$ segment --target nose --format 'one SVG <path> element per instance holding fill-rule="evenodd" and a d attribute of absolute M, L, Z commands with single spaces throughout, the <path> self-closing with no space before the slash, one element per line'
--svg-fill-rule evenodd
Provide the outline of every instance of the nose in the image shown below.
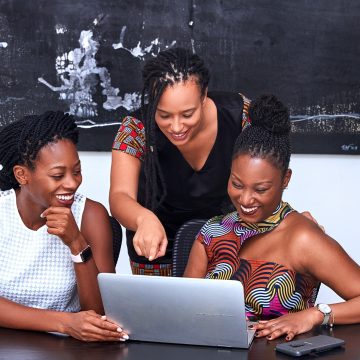
<path fill-rule="evenodd" d="M 74 193 L 81 183 L 81 178 L 80 176 L 80 180 L 72 174 L 70 174 L 66 176 L 65 179 L 63 186 L 66 189 Z"/>
<path fill-rule="evenodd" d="M 253 201 L 253 192 L 250 190 L 246 190 L 244 189 L 239 193 L 238 200 L 242 205 L 246 207 L 250 207 L 252 205 Z"/>
<path fill-rule="evenodd" d="M 177 117 L 173 119 L 171 123 L 171 132 L 176 133 L 181 133 L 183 129 L 183 124 L 181 122 L 179 117 Z"/>

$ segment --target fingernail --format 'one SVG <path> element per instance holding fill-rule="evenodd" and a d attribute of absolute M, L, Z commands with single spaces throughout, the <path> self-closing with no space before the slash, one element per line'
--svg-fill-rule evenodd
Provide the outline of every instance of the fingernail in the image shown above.
<path fill-rule="evenodd" d="M 288 337 L 284 338 L 288 341 L 290 340 L 290 337 L 286 336 Z"/>
<path fill-rule="evenodd" d="M 253 325 L 249 325 L 248 328 L 251 329 L 255 326 Z"/>
<path fill-rule="evenodd" d="M 126 334 L 125 333 L 122 337 L 123 339 L 128 340 L 129 338 L 130 337 Z"/>
<path fill-rule="evenodd" d="M 41 218 L 44 218 L 44 216 L 42 212 L 40 215 Z"/>
<path fill-rule="evenodd" d="M 268 340 L 271 340 L 271 336 L 270 335 L 266 337 Z"/>
<path fill-rule="evenodd" d="M 126 340 L 122 338 L 119 338 L 119 341 L 125 342 Z"/>
<path fill-rule="evenodd" d="M 102 320 L 106 320 L 106 316 L 104 315 L 102 316 L 101 317 Z"/>
<path fill-rule="evenodd" d="M 255 337 L 258 337 L 259 336 L 259 332 L 256 332 L 255 335 Z"/>
<path fill-rule="evenodd" d="M 121 333 L 123 330 L 121 327 L 118 327 L 116 331 Z"/>
<path fill-rule="evenodd" d="M 150 256 L 148 259 L 150 261 L 154 260 L 152 259 L 154 258 Z"/>

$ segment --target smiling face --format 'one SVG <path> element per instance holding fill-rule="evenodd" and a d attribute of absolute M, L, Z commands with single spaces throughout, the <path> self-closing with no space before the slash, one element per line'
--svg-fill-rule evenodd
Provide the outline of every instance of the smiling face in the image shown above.
<path fill-rule="evenodd" d="M 44 210 L 50 206 L 63 206 L 70 207 L 74 200 L 74 194 L 82 182 L 81 167 L 79 158 L 76 147 L 70 140 L 60 140 L 54 143 L 51 143 L 43 147 L 39 152 L 35 164 L 35 169 L 31 169 L 23 166 L 25 183 L 21 184 L 21 192 L 25 192 L 28 199 L 38 207 Z"/>
<path fill-rule="evenodd" d="M 262 158 L 252 157 L 246 154 L 240 154 L 232 162 L 231 174 L 228 183 L 228 193 L 242 220 L 252 223 L 261 222 L 270 216 L 276 209 L 280 202 L 282 197 L 282 193 L 284 189 L 290 181 L 291 173 L 290 169 L 286 170 L 285 175 L 276 167 L 267 160 Z"/>
<path fill-rule="evenodd" d="M 204 108 L 206 96 L 201 96 L 200 88 L 195 79 L 191 77 L 184 82 L 178 82 L 173 85 L 167 86 L 160 98 L 155 115 L 155 120 L 159 128 L 172 144 L 176 146 L 181 146 L 187 143 L 196 136 L 201 129 Z"/>

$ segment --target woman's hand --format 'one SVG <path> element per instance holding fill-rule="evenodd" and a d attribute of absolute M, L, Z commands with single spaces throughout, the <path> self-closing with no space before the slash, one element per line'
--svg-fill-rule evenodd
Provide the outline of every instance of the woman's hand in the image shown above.
<path fill-rule="evenodd" d="M 159 257 L 164 256 L 168 242 L 165 231 L 162 225 L 157 217 L 153 214 L 147 216 L 140 221 L 136 232 L 134 236 L 133 241 L 134 247 L 138 255 L 147 257 L 151 261 Z"/>
<path fill-rule="evenodd" d="M 307 218 L 312 221 L 319 226 L 324 233 L 325 233 L 325 229 L 324 226 L 320 225 L 317 221 L 311 214 L 310 212 L 306 211 L 302 212 L 301 215 L 305 216 Z"/>
<path fill-rule="evenodd" d="M 259 323 L 252 326 L 252 328 L 256 330 L 256 337 L 265 337 L 269 340 L 272 340 L 284 335 L 286 335 L 286 340 L 289 341 L 293 339 L 295 335 L 301 334 L 311 330 L 314 326 L 322 324 L 323 316 L 316 308 L 311 308 L 295 313 L 288 314 L 281 316 L 278 318 L 267 321 L 259 321 Z"/>
<path fill-rule="evenodd" d="M 75 220 L 70 208 L 64 207 L 55 207 L 51 206 L 43 212 L 41 216 L 46 219 L 46 225 L 48 228 L 48 233 L 54 235 L 59 236 L 64 243 L 71 248 L 72 244 L 78 241 L 81 234 Z"/>
<path fill-rule="evenodd" d="M 65 317 L 62 327 L 61 332 L 69 335 L 79 340 L 90 342 L 99 341 L 125 341 L 130 337 L 116 324 L 108 320 L 106 316 L 102 316 L 91 310 L 89 311 L 83 311 L 76 313 L 64 313 Z"/>

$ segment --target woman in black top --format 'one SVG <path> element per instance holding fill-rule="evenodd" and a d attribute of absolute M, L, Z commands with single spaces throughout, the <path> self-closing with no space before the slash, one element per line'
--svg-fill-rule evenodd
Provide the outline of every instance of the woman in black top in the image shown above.
<path fill-rule="evenodd" d="M 227 196 L 226 190 L 230 169 L 232 149 L 235 139 L 247 123 L 247 112 L 248 100 L 236 93 L 208 93 L 209 72 L 200 57 L 184 49 L 174 48 L 159 53 L 157 57 L 146 62 L 143 71 L 144 84 L 141 110 L 124 119 L 113 144 L 110 195 L 110 205 L 112 214 L 130 231 L 127 232 L 129 255 L 134 273 L 151 273 L 159 275 L 171 275 L 172 242 L 176 231 L 185 221 L 196 218 L 209 218 L 220 213 Z"/>

